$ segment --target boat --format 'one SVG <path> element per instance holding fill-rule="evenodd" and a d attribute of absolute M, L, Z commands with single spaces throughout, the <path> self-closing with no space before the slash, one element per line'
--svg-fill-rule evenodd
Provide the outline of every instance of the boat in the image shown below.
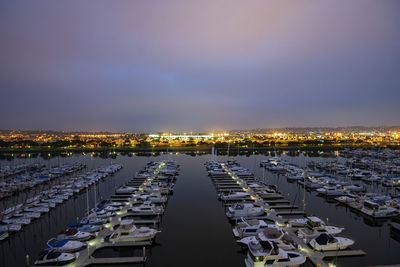
<path fill-rule="evenodd" d="M 244 217 L 247 218 L 259 216 L 263 215 L 265 211 L 263 207 L 257 207 L 250 203 L 235 203 L 233 206 L 229 207 L 227 212 L 226 213 L 227 217 L 232 219 Z"/>
<path fill-rule="evenodd" d="M 255 241 L 267 241 L 272 242 L 272 243 L 277 245 L 279 248 L 287 250 L 294 250 L 296 245 L 290 236 L 285 233 L 282 229 L 282 228 L 276 225 L 268 225 L 268 227 L 263 229 L 256 234 L 256 235 L 245 237 L 239 240 L 238 239 L 238 243 L 248 245 L 252 242 Z"/>
<path fill-rule="evenodd" d="M 341 203 L 347 204 L 352 203 L 354 203 L 357 199 L 356 197 L 347 195 L 348 196 L 340 196 L 335 198 L 335 200 L 336 200 Z"/>
<path fill-rule="evenodd" d="M 397 209 L 392 207 L 388 207 L 384 205 L 381 205 L 373 201 L 369 200 L 365 200 L 362 207 L 360 211 L 366 214 L 375 218 L 384 218 L 396 216 L 398 214 L 398 210 Z"/>
<path fill-rule="evenodd" d="M 47 246 L 49 249 L 53 249 L 60 252 L 74 252 L 79 250 L 85 247 L 85 244 L 82 242 L 74 240 L 62 239 L 59 240 L 55 238 L 53 238 L 49 240 L 48 239 Z"/>
<path fill-rule="evenodd" d="M 306 227 L 307 225 L 307 218 L 294 218 L 296 219 L 292 219 L 288 220 L 288 223 L 290 227 Z"/>
<path fill-rule="evenodd" d="M 153 193 L 149 194 L 141 195 L 139 198 L 145 201 L 149 201 L 153 203 L 163 203 L 167 202 L 168 198 L 166 196 L 162 196 L 160 192 L 155 193 L 154 191 Z"/>
<path fill-rule="evenodd" d="M 316 191 L 320 194 L 328 196 L 341 196 L 346 194 L 340 189 L 336 186 L 325 186 L 316 190 Z"/>
<path fill-rule="evenodd" d="M 79 226 L 78 225 L 77 230 L 80 231 L 84 232 L 93 233 L 99 231 L 101 227 L 101 225 L 96 225 L 87 224 Z"/>
<path fill-rule="evenodd" d="M 317 237 L 310 240 L 308 244 L 314 249 L 318 251 L 325 251 L 340 250 L 345 249 L 354 244 L 354 241 L 350 239 L 342 237 L 335 237 L 331 235 L 326 233 L 322 233 Z"/>
<path fill-rule="evenodd" d="M 62 252 L 57 251 L 57 250 L 52 249 L 50 250 L 45 250 L 40 254 L 38 259 L 33 263 L 36 265 L 46 265 L 53 264 L 57 265 L 60 264 L 64 265 L 68 263 L 73 262 L 76 258 L 74 254 Z"/>
<path fill-rule="evenodd" d="M 127 186 L 123 186 L 116 190 L 116 194 L 131 194 L 135 192 L 135 191 L 139 189 L 136 187 Z"/>
<path fill-rule="evenodd" d="M 148 227 L 139 227 L 139 228 L 134 225 L 134 221 L 131 219 L 126 219 L 121 221 L 120 225 L 117 230 L 114 231 L 109 238 L 110 243 L 111 242 L 128 242 L 145 241 L 154 239 L 156 235 L 156 234 L 160 232 L 156 230 Z"/>
<path fill-rule="evenodd" d="M 61 239 L 76 240 L 81 241 L 85 241 L 91 238 L 93 236 L 89 233 L 80 231 L 75 228 L 70 227 L 63 231 L 59 233 L 60 240 Z"/>
<path fill-rule="evenodd" d="M 266 266 L 277 267 L 282 267 L 286 266 L 295 267 L 299 266 L 306 261 L 306 257 L 299 252 L 291 251 L 286 251 L 280 248 L 275 244 L 269 241 L 252 241 L 248 246 L 248 251 L 247 256 L 245 259 L 245 263 L 246 267 L 262 267 Z"/>
<path fill-rule="evenodd" d="M 348 185 L 343 187 L 344 190 L 350 192 L 361 192 L 366 190 L 364 186 L 356 184 L 352 185 Z"/>
<path fill-rule="evenodd" d="M 0 232 L 16 232 L 21 230 L 22 226 L 21 224 L 7 224 L 5 225 L 0 225 Z"/>
<path fill-rule="evenodd" d="M 30 218 L 22 217 L 20 218 L 13 218 L 5 219 L 4 218 L 3 223 L 8 224 L 16 224 L 27 225 L 31 223 L 31 219 Z"/>
<path fill-rule="evenodd" d="M 36 212 L 25 212 L 25 211 L 20 213 L 16 213 L 12 216 L 20 218 L 26 218 L 35 219 L 40 218 L 41 214 L 42 213 Z"/>
<path fill-rule="evenodd" d="M 301 228 L 297 231 L 298 236 L 302 238 L 316 237 L 322 233 L 326 233 L 332 235 L 338 234 L 342 232 L 344 228 L 336 227 L 337 226 L 326 225 L 324 221 L 319 218 L 314 216 L 309 216 L 311 217 L 307 217 L 307 221 L 306 226 L 307 227 Z"/>
<path fill-rule="evenodd" d="M 234 227 L 232 231 L 233 231 L 234 236 L 237 238 L 241 238 L 249 236 L 253 236 L 256 235 L 264 229 L 268 227 L 268 225 L 265 221 L 259 220 L 252 220 L 257 223 L 252 224 L 247 222 L 245 223 L 247 224 L 239 224 Z"/>
<path fill-rule="evenodd" d="M 164 208 L 161 206 L 152 205 L 152 203 L 150 202 L 145 202 L 142 204 L 137 206 L 133 206 L 130 210 L 134 213 L 139 213 L 156 214 L 161 214 L 164 212 Z"/>

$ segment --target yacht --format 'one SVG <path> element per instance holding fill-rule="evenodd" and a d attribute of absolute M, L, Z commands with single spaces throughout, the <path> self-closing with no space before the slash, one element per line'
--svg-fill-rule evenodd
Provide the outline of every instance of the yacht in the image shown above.
<path fill-rule="evenodd" d="M 15 218 L 3 219 L 3 223 L 8 224 L 15 224 L 26 225 L 31 223 L 31 219 L 30 218 L 22 217 L 20 218 Z"/>
<path fill-rule="evenodd" d="M 328 196 L 338 196 L 345 195 L 345 193 L 340 189 L 336 186 L 325 186 L 316 190 L 319 194 L 320 194 Z"/>
<path fill-rule="evenodd" d="M 63 239 L 85 241 L 91 238 L 92 235 L 89 233 L 80 231 L 75 228 L 69 228 L 59 233 L 59 237 Z"/>
<path fill-rule="evenodd" d="M 350 192 L 361 192 L 366 190 L 364 186 L 356 184 L 352 185 L 348 185 L 343 187 L 344 190 Z"/>
<path fill-rule="evenodd" d="M 396 216 L 398 214 L 398 210 L 397 209 L 392 207 L 388 207 L 384 205 L 381 205 L 373 201 L 367 200 L 365 200 L 361 209 L 361 213 L 362 212 L 366 214 L 375 218 L 383 218 Z"/>
<path fill-rule="evenodd" d="M 75 255 L 70 253 L 59 252 L 59 251 L 53 249 L 51 250 L 45 250 L 40 254 L 38 259 L 33 263 L 36 265 L 47 265 L 51 264 L 55 265 L 62 264 L 66 264 L 71 262 L 75 260 Z"/>
<path fill-rule="evenodd" d="M 145 202 L 142 204 L 137 206 L 133 206 L 131 209 L 132 212 L 136 213 L 140 213 L 157 214 L 161 214 L 165 211 L 164 210 L 162 206 L 151 205 L 153 204 L 150 202 Z"/>
<path fill-rule="evenodd" d="M 342 232 L 344 228 L 342 228 L 334 226 L 326 225 L 324 221 L 323 222 L 320 218 L 313 216 L 309 216 L 311 217 L 307 217 L 307 220 L 306 227 L 302 228 L 299 229 L 297 233 L 299 237 L 303 238 L 308 237 L 315 237 L 321 234 L 322 233 L 326 233 L 332 235 L 338 234 Z"/>
<path fill-rule="evenodd" d="M 21 230 L 22 226 L 21 224 L 7 224 L 5 225 L 0 225 L 0 232 L 17 232 Z"/>
<path fill-rule="evenodd" d="M 163 203 L 167 202 L 168 198 L 166 196 L 162 196 L 160 192 L 156 193 L 152 192 L 154 193 L 142 195 L 139 198 L 145 201 L 150 201 L 154 203 Z"/>
<path fill-rule="evenodd" d="M 306 261 L 306 257 L 300 253 L 292 251 L 286 251 L 277 247 L 276 245 L 271 242 L 267 241 L 254 241 L 248 244 L 248 248 L 249 248 L 247 256 L 245 259 L 245 263 L 246 267 L 262 267 L 266 266 L 277 267 L 282 267 L 287 266 L 294 267 L 298 266 L 302 264 Z"/>
<path fill-rule="evenodd" d="M 309 241 L 309 245 L 316 250 L 320 251 L 324 251 L 339 250 L 345 249 L 354 244 L 354 241 L 350 239 L 342 237 L 335 237 L 329 234 L 323 233 L 318 236 L 318 237 L 314 238 Z"/>
<path fill-rule="evenodd" d="M 41 214 L 42 213 L 36 212 L 25 212 L 25 211 L 20 213 L 16 213 L 12 216 L 20 218 L 26 218 L 35 219 L 40 218 Z"/>
<path fill-rule="evenodd" d="M 85 247 L 85 244 L 79 241 L 64 239 L 58 240 L 54 238 L 48 240 L 47 245 L 49 249 L 53 249 L 60 252 L 74 252 L 79 250 Z"/>
<path fill-rule="evenodd" d="M 233 206 L 229 207 L 227 213 L 226 211 L 226 216 L 229 218 L 234 219 L 244 217 L 246 218 L 260 216 L 264 214 L 264 208 L 255 206 L 253 204 L 249 203 L 235 203 Z"/>
<path fill-rule="evenodd" d="M 349 195 L 345 196 L 341 196 L 334 199 L 341 203 L 347 204 L 352 203 L 353 203 L 358 199 L 354 196 Z"/>
<path fill-rule="evenodd" d="M 241 224 L 236 225 L 233 229 L 233 233 L 236 238 L 241 238 L 249 236 L 253 236 L 256 235 L 264 229 L 268 227 L 268 225 L 265 221 L 259 220 L 252 220 L 257 223 L 252 224 L 247 222 L 247 223 L 243 225 L 243 223 Z"/>
<path fill-rule="evenodd" d="M 287 250 L 291 250 L 295 249 L 295 245 L 294 242 L 290 236 L 285 233 L 284 232 L 281 227 L 280 227 L 276 225 L 268 225 L 268 227 L 263 229 L 256 235 L 246 237 L 239 240 L 238 239 L 238 243 L 248 245 L 252 242 L 255 241 L 267 241 L 271 242 L 279 247 L 279 248 Z"/>
<path fill-rule="evenodd" d="M 85 232 L 92 233 L 96 232 L 100 230 L 101 225 L 96 225 L 87 224 L 79 226 L 78 225 L 77 230 L 80 231 Z"/>
<path fill-rule="evenodd" d="M 136 227 L 131 219 L 127 219 L 129 220 L 122 220 L 118 229 L 113 232 L 109 238 L 110 243 L 111 242 L 128 242 L 145 241 L 154 239 L 156 235 L 159 231 L 156 230 L 148 227 Z"/>
<path fill-rule="evenodd" d="M 127 186 L 123 186 L 116 190 L 116 194 L 131 194 L 135 192 L 135 191 L 139 189 L 136 187 Z"/>

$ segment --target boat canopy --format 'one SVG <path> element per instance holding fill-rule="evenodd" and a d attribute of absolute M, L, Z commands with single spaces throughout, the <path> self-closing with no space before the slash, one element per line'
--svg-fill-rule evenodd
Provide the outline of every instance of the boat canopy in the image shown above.
<path fill-rule="evenodd" d="M 314 240 L 320 245 L 328 245 L 326 244 L 331 243 L 335 242 L 335 238 L 332 236 L 325 233 L 323 233 Z"/>

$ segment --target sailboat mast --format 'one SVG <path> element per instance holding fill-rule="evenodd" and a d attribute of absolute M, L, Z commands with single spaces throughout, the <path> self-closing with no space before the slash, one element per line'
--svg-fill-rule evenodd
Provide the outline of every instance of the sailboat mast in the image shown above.
<path fill-rule="evenodd" d="M 89 191 L 87 186 L 86 190 L 87 192 L 86 191 L 87 195 L 87 214 L 89 214 Z"/>

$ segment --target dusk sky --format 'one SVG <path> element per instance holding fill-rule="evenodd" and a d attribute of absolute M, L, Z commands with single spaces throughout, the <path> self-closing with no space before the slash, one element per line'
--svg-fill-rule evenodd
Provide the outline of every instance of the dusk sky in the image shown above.
<path fill-rule="evenodd" d="M 187 131 L 298 126 L 400 125 L 400 0 L 270 1 L 266 0 L 254 1 L 187 1 L 10 1 L 0 1 L 0 129 L 102 130 L 115 131 L 161 131 L 170 130 Z"/>

